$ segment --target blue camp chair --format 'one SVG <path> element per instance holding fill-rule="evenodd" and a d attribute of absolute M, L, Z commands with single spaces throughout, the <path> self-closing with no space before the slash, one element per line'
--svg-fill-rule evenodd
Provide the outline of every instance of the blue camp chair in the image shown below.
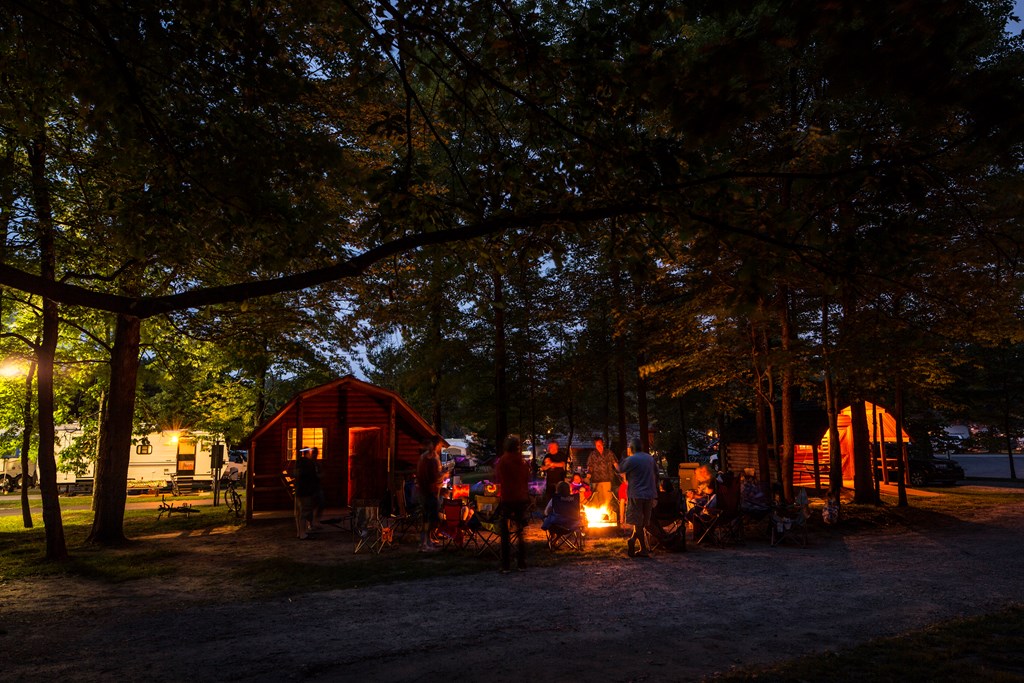
<path fill-rule="evenodd" d="M 555 550 L 563 546 L 582 552 L 585 544 L 585 525 L 583 519 L 579 494 L 563 496 L 556 496 L 551 499 L 552 507 L 551 512 L 545 516 L 541 528 L 546 532 L 549 548 Z"/>

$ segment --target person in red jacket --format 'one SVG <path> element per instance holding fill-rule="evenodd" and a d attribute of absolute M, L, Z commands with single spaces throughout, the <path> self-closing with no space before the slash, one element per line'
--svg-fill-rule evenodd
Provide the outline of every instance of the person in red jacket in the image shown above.
<path fill-rule="evenodd" d="M 528 486 L 531 472 L 529 466 L 523 459 L 520 449 L 520 442 L 517 437 L 509 436 L 504 441 L 502 454 L 495 467 L 496 480 L 500 484 L 499 507 L 501 518 L 499 529 L 501 548 L 501 570 L 504 574 L 510 571 L 511 561 L 511 539 L 510 526 L 515 525 L 517 532 L 517 571 L 525 570 L 525 527 L 527 523 L 527 512 L 530 502 Z"/>

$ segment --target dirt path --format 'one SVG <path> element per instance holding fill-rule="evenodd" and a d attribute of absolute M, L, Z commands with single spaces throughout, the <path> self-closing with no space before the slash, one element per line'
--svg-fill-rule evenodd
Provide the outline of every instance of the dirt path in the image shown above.
<path fill-rule="evenodd" d="M 203 598 L 224 589 L 216 573 L 230 547 L 243 554 L 302 553 L 312 562 L 338 551 L 332 544 L 304 543 L 253 527 L 236 536 L 177 539 L 195 568 L 191 599 L 179 595 L 190 587 L 184 580 L 132 582 L 115 588 L 69 579 L 0 585 L 6 597 L 0 617 L 5 679 L 98 681 L 121 675 L 155 681 L 266 680 L 435 681 L 439 680 L 548 681 L 582 678 L 601 681 L 696 680 L 740 664 L 760 663 L 839 648 L 877 636 L 897 633 L 956 616 L 980 614 L 1024 601 L 1024 496 L 1019 504 L 928 530 L 814 535 L 810 547 L 770 547 L 758 541 L 736 548 L 699 548 L 682 555 L 658 555 L 649 560 L 620 559 L 501 575 L 496 572 L 230 604 Z M 34 596 L 27 609 L 18 606 L 27 593 Z"/>

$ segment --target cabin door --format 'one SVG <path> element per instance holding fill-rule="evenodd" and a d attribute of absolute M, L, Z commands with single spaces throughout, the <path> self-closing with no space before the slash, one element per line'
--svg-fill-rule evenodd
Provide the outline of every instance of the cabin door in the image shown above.
<path fill-rule="evenodd" d="M 387 488 L 387 462 L 382 428 L 374 427 L 372 428 L 353 428 L 349 430 L 348 495 L 348 502 L 358 499 L 381 500 L 385 496 Z"/>

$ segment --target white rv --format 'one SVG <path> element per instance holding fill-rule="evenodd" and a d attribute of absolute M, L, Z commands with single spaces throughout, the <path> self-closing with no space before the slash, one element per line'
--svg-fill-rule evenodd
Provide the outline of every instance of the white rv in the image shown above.
<path fill-rule="evenodd" d="M 213 447 L 219 443 L 223 462 L 222 475 L 230 471 L 240 470 L 239 474 L 244 474 L 245 462 L 242 458 L 228 456 L 229 450 L 219 439 L 210 434 L 180 430 L 168 430 L 151 433 L 133 440 L 127 477 L 129 490 L 163 489 L 169 486 L 174 478 L 192 477 L 193 488 L 206 489 L 211 488 L 214 470 Z M 58 429 L 57 458 L 60 471 L 60 452 L 83 434 L 76 424 Z M 95 466 L 93 462 L 88 471 L 77 476 L 61 473 L 59 483 L 73 482 L 77 479 L 91 479 L 95 473 Z"/>

